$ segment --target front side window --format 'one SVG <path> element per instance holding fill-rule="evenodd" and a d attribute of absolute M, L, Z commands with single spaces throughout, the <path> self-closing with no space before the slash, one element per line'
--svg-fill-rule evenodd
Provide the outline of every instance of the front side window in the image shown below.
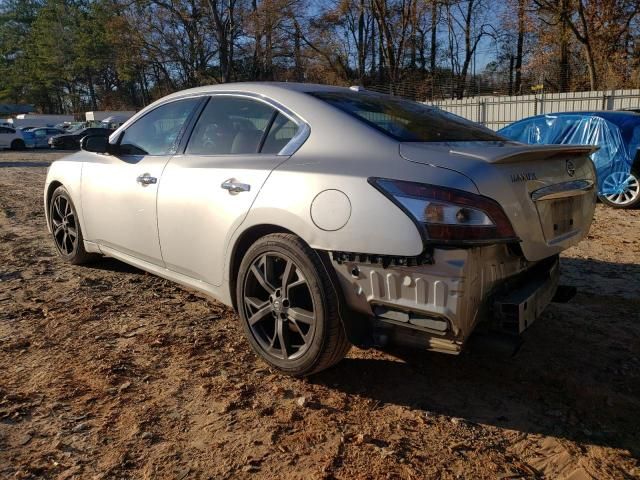
<path fill-rule="evenodd" d="M 261 102 L 242 97 L 224 96 L 212 96 L 198 120 L 188 143 L 185 153 L 200 155 L 253 154 L 258 153 L 264 136 L 271 123 L 276 112 L 273 108 Z"/>
<path fill-rule="evenodd" d="M 126 155 L 165 155 L 173 153 L 183 127 L 196 106 L 201 100 L 200 98 L 190 98 L 164 104 L 156 108 L 139 119 L 125 130 L 120 142 L 120 151 Z M 100 132 L 107 131 L 100 128 Z"/>
<path fill-rule="evenodd" d="M 504 139 L 489 129 L 473 122 L 433 107 L 424 104 L 386 95 L 376 94 L 365 92 L 310 92 L 309 94 L 324 101 L 389 136 L 401 142 L 443 142 L 466 141 L 500 141 Z"/>

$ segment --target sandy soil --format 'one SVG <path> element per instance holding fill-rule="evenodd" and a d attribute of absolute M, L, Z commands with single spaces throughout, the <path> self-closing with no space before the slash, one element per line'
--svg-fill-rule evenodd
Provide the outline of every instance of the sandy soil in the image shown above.
<path fill-rule="evenodd" d="M 57 155 L 4 152 L 0 154 L 0 478 L 139 478 L 196 479 L 217 478 L 468 479 L 557 478 L 574 479 L 640 478 L 640 211 L 618 211 L 598 206 L 595 223 L 589 238 L 563 255 L 564 282 L 580 287 L 580 294 L 569 304 L 553 304 L 527 332 L 524 346 L 514 358 L 503 358 L 472 351 L 457 357 L 413 351 L 389 353 L 354 349 L 338 367 L 305 380 L 292 379 L 271 371 L 253 355 L 243 337 L 235 314 L 221 305 L 118 262 L 108 259 L 86 268 L 64 265 L 56 256 L 45 227 L 41 196 L 46 164 Z"/>

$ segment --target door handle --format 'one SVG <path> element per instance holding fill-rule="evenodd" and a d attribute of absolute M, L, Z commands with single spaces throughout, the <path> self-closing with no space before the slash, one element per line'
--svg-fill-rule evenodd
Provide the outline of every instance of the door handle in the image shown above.
<path fill-rule="evenodd" d="M 157 182 L 157 178 L 155 177 L 150 176 L 150 174 L 146 173 L 137 177 L 136 181 L 142 185 L 145 186 L 152 184 L 156 184 Z"/>
<path fill-rule="evenodd" d="M 230 194 L 236 194 L 242 192 L 246 192 L 250 191 L 250 184 L 239 183 L 232 178 L 225 181 L 221 184 L 221 188 L 228 190 Z"/>

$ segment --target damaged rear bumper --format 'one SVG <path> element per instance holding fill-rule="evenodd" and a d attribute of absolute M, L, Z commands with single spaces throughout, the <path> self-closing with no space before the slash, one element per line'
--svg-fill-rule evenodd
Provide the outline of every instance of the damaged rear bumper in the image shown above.
<path fill-rule="evenodd" d="M 435 249 L 430 263 L 411 266 L 356 261 L 357 256 L 334 255 L 333 263 L 349 309 L 373 319 L 369 323 L 374 344 L 399 343 L 441 352 L 458 354 L 480 321 L 491 329 L 510 334 L 518 334 L 533 323 L 551 301 L 558 287 L 559 268 L 557 255 L 539 262 L 529 262 L 509 249 L 507 245 L 494 245 L 465 249 Z"/>

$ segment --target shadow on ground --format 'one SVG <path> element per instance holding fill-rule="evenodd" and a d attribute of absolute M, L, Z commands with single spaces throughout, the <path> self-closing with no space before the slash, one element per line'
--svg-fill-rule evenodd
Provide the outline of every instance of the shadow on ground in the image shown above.
<path fill-rule="evenodd" d="M 114 258 L 104 257 L 105 258 L 100 258 L 94 262 L 88 263 L 84 267 L 96 270 L 110 271 L 120 273 L 141 274 L 145 274 L 146 272 L 138 268 L 120 261 Z"/>
<path fill-rule="evenodd" d="M 562 437 L 581 442 L 626 449 L 640 459 L 640 312 L 637 289 L 640 284 L 640 266 L 581 259 L 563 259 L 564 266 L 597 291 L 600 280 L 592 277 L 605 275 L 610 271 L 623 272 L 626 288 L 636 291 L 636 299 L 628 301 L 605 288 L 600 288 L 601 296 L 588 292 L 579 294 L 568 304 L 551 304 L 542 316 L 523 336 L 525 341 L 520 351 L 510 358 L 477 348 L 468 350 L 458 357 L 395 347 L 388 351 L 394 358 L 347 358 L 335 368 L 313 377 L 313 381 L 344 392 L 369 398 L 376 402 L 399 405 L 473 422 L 524 432 Z"/>

